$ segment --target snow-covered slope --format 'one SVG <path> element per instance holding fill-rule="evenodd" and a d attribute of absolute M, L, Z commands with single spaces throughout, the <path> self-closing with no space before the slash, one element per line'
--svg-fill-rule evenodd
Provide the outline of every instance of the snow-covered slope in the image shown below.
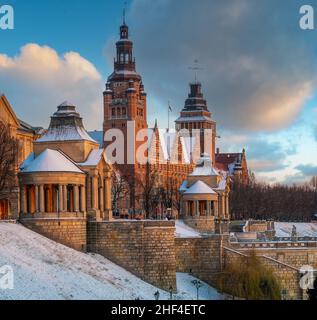
<path fill-rule="evenodd" d="M 106 259 L 98 255 L 81 253 L 50 240 L 17 224 L 5 223 L 1 222 L 0 227 L 0 266 L 9 265 L 14 269 L 14 290 L 0 290 L 0 300 L 7 299 L 114 299 L 154 299 L 154 294 L 158 289 L 140 279 Z M 191 282 L 194 278 L 186 274 L 177 274 L 178 294 L 174 295 L 173 299 L 196 299 L 196 290 Z M 217 291 L 206 284 L 200 290 L 200 299 L 223 299 Z M 169 293 L 160 290 L 160 299 L 169 299 Z"/>
<path fill-rule="evenodd" d="M 197 231 L 185 224 L 183 220 L 175 220 L 175 236 L 181 238 L 202 237 L 201 236 L 201 234 Z"/>

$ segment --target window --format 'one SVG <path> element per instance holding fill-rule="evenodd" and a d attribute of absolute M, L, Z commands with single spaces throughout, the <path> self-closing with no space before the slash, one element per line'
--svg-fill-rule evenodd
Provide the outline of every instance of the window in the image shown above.
<path fill-rule="evenodd" d="M 112 108 L 112 115 L 114 118 L 115 114 L 115 108 Z"/>

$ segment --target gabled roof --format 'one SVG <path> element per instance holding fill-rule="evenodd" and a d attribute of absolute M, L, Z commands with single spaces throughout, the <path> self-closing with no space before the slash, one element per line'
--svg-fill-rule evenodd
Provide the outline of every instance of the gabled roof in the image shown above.
<path fill-rule="evenodd" d="M 3 93 L 0 93 L 0 99 L 8 112 L 11 116 L 13 120 L 16 124 L 17 127 L 21 126 L 20 125 L 20 123 L 18 119 L 9 102 Z"/>
<path fill-rule="evenodd" d="M 187 186 L 188 182 L 187 180 L 184 180 L 179 188 L 179 190 L 180 192 L 185 191 L 187 190 Z"/>
<path fill-rule="evenodd" d="M 189 188 L 183 193 L 185 194 L 217 194 L 214 190 L 205 183 L 203 181 L 199 180 L 196 182 Z"/>
<path fill-rule="evenodd" d="M 241 165 L 243 160 L 245 157 L 245 151 L 241 152 L 243 153 L 221 153 L 217 152 L 215 155 L 215 167 L 220 170 L 225 171 L 229 171 L 230 175 L 234 174 L 235 169 L 236 170 L 242 169 Z"/>
<path fill-rule="evenodd" d="M 84 173 L 77 166 L 77 165 L 59 151 L 49 149 L 45 149 L 38 157 L 35 157 L 34 153 L 30 154 L 29 156 L 23 163 L 20 167 L 22 173 L 43 172 L 63 172 Z"/>
<path fill-rule="evenodd" d="M 212 163 L 209 154 L 205 153 L 204 152 L 198 161 L 196 166 L 194 170 L 190 175 L 191 176 L 217 176 L 220 174 L 213 168 Z"/>
<path fill-rule="evenodd" d="M 157 134 L 159 144 L 162 155 L 164 160 L 173 160 L 175 157 L 178 158 L 178 144 L 179 142 L 182 152 L 183 160 L 185 164 L 190 164 L 191 153 L 190 142 L 191 138 L 182 136 L 177 132 L 175 130 L 159 129 L 156 127 L 153 129 L 149 129 L 149 136 L 148 138 L 150 151 L 155 149 L 154 140 L 155 142 L 154 135 Z M 192 138 L 192 143 L 194 146 L 195 139 L 196 138 Z"/>
<path fill-rule="evenodd" d="M 107 163 L 107 160 L 105 154 L 105 150 L 103 149 L 95 149 L 91 151 L 86 161 L 82 163 L 78 163 L 78 165 L 83 166 L 97 166 L 101 160 L 103 158 Z"/>

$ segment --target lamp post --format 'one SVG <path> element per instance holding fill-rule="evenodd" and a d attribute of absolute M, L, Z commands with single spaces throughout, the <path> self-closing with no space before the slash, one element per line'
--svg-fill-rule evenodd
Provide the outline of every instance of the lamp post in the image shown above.
<path fill-rule="evenodd" d="M 173 300 L 173 289 L 172 285 L 169 289 L 170 296 L 170 300 Z"/>
<path fill-rule="evenodd" d="M 199 289 L 204 285 L 200 282 L 202 281 L 197 280 L 193 280 L 192 282 L 195 287 L 196 287 L 197 293 L 197 300 L 199 300 Z"/>

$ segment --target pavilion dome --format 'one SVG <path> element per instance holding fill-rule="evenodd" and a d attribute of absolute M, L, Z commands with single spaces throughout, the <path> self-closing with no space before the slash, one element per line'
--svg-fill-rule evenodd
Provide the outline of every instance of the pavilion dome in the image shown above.
<path fill-rule="evenodd" d="M 67 101 L 65 101 L 57 107 L 57 111 L 52 116 L 49 128 L 45 134 L 41 138 L 36 141 L 39 142 L 64 141 L 77 141 L 84 140 L 93 142 L 97 143 L 87 132 L 84 127 L 82 119 L 79 114 L 76 110 L 76 106 L 74 104 Z"/>
<path fill-rule="evenodd" d="M 183 193 L 186 194 L 217 194 L 214 190 L 205 183 L 203 181 L 199 180 L 196 182 Z"/>
<path fill-rule="evenodd" d="M 35 157 L 34 153 L 30 154 L 30 155 L 23 163 L 20 168 L 22 173 L 48 172 L 65 172 L 80 173 L 84 173 L 77 166 L 76 164 L 59 151 L 49 149 L 45 149 L 38 157 Z"/>

